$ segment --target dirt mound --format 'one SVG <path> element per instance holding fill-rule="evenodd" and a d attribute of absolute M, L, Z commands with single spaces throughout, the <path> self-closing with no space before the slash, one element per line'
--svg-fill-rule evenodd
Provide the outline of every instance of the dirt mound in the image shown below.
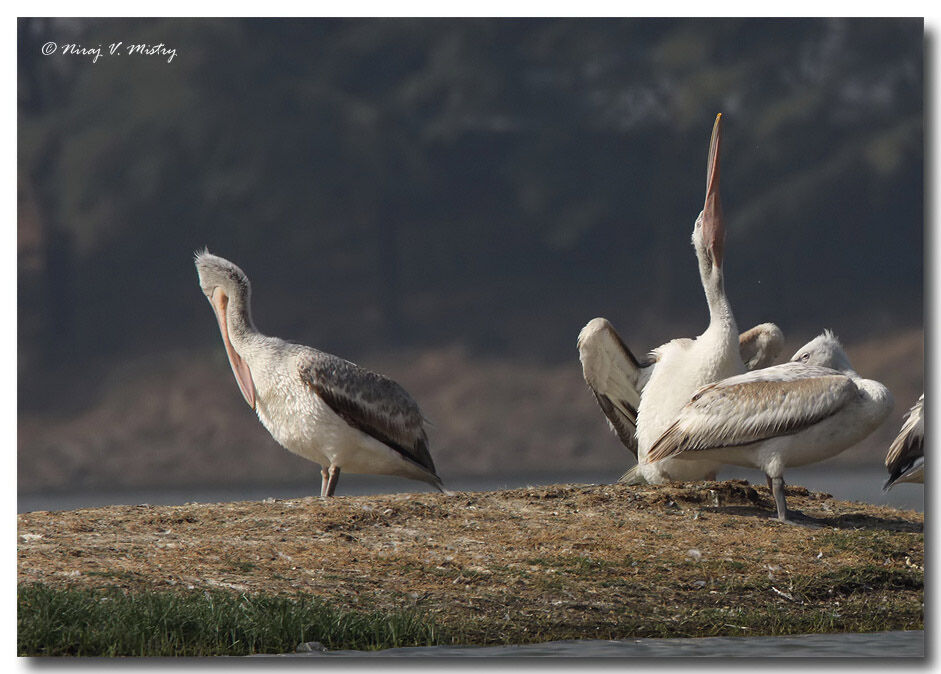
<path fill-rule="evenodd" d="M 187 592 L 208 589 L 284 595 L 315 593 L 342 607 L 416 608 L 478 642 L 509 640 L 520 642 L 557 638 L 741 634 L 740 625 L 750 634 L 829 630 L 908 629 L 921 625 L 924 546 L 920 513 L 837 501 L 799 488 L 788 488 L 789 504 L 816 520 L 815 529 L 774 522 L 768 489 L 733 481 L 690 486 L 558 485 L 493 492 L 295 499 L 164 507 L 121 506 L 66 512 L 38 512 L 18 515 L 18 581 L 24 583 L 40 582 L 58 587 L 122 588 L 130 593 L 157 589 Z"/>

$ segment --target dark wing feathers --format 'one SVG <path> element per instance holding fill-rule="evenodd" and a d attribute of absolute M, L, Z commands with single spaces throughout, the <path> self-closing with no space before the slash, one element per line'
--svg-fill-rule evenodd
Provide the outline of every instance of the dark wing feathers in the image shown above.
<path fill-rule="evenodd" d="M 436 475 L 436 470 L 428 448 L 428 439 L 423 425 L 424 420 L 418 405 L 400 385 L 390 379 L 332 355 L 315 352 L 300 357 L 298 367 L 301 380 L 327 404 L 336 414 L 353 427 L 383 443 L 409 460 L 418 464 Z"/>
<path fill-rule="evenodd" d="M 886 488 L 897 480 L 914 466 L 918 459 L 923 458 L 923 444 L 924 438 L 923 411 L 924 393 L 909 411 L 899 434 L 891 444 L 885 460 L 885 464 L 890 476 L 885 486 Z"/>
<path fill-rule="evenodd" d="M 624 400 L 618 400 L 617 405 L 606 395 L 592 389 L 592 393 L 608 420 L 610 425 L 622 443 L 636 454 L 637 450 L 636 429 L 636 410 L 631 404 Z"/>

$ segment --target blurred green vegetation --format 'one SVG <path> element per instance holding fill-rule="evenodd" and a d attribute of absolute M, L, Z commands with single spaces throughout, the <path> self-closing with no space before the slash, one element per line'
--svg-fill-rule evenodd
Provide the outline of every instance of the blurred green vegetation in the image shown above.
<path fill-rule="evenodd" d="M 19 19 L 19 204 L 35 206 L 32 239 L 20 225 L 20 372 L 73 359 L 207 342 L 211 321 L 196 284 L 190 253 L 204 246 L 239 263 L 255 282 L 255 319 L 262 331 L 311 342 L 347 355 L 397 344 L 467 343 L 471 348 L 551 359 L 574 358 L 575 335 L 589 318 L 606 314 L 641 351 L 664 325 L 702 328 L 706 319 L 688 235 L 702 203 L 706 146 L 715 112 L 726 112 L 722 195 L 728 221 L 727 280 L 741 326 L 768 319 L 793 329 L 877 332 L 921 323 L 923 243 L 923 27 L 921 19 L 296 20 L 254 19 Z M 174 58 L 122 54 L 98 59 L 39 51 L 48 40 L 89 46 L 161 42 L 177 50 Z"/>
<path fill-rule="evenodd" d="M 161 591 L 126 593 L 118 589 L 61 589 L 39 584 L 20 584 L 17 593 L 17 649 L 20 656 L 162 657 L 273 654 L 294 652 L 298 644 L 317 641 L 329 649 L 378 650 L 388 648 L 437 645 L 442 639 L 432 619 L 413 611 L 353 611 L 336 608 L 319 597 L 301 594 L 295 597 L 255 595 L 226 592 L 181 592 Z"/>

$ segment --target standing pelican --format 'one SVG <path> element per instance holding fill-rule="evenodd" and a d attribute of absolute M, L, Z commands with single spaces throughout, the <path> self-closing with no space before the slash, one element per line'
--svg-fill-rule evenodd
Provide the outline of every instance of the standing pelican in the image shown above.
<path fill-rule="evenodd" d="M 245 273 L 235 264 L 205 250 L 194 257 L 201 288 L 213 308 L 232 370 L 243 396 L 275 440 L 290 451 L 322 465 L 322 497 L 333 496 L 341 469 L 349 472 L 395 475 L 427 482 L 444 491 L 429 452 L 423 416 L 412 397 L 394 381 L 335 356 L 307 347 L 264 335 L 255 328 L 250 311 L 251 286 Z"/>
<path fill-rule="evenodd" d="M 632 355 L 605 319 L 595 319 L 584 328 L 579 339 L 579 349 L 586 381 L 622 442 L 637 454 L 638 464 L 622 476 L 621 481 L 658 483 L 674 480 L 696 480 L 715 476 L 719 463 L 707 460 L 680 462 L 670 460 L 653 463 L 648 460 L 648 451 L 696 389 L 708 383 L 746 371 L 743 353 L 752 367 L 771 362 L 784 340 L 780 331 L 773 323 L 757 326 L 740 337 L 731 306 L 725 293 L 722 267 L 725 231 L 719 192 L 720 171 L 721 117 L 719 113 L 714 124 L 707 159 L 706 195 L 703 209 L 695 221 L 692 238 L 711 320 L 705 332 L 694 339 L 675 339 L 653 350 L 649 361 L 641 363 Z"/>
<path fill-rule="evenodd" d="M 682 409 L 676 419 L 651 448 L 647 459 L 654 462 L 670 459 L 677 461 L 705 458 L 722 463 L 759 468 L 766 474 L 775 499 L 778 519 L 787 522 L 783 474 L 785 467 L 799 466 L 829 458 L 859 442 L 877 428 L 892 410 L 893 399 L 887 388 L 878 382 L 861 378 L 853 369 L 839 341 L 830 331 L 826 331 L 799 350 L 789 362 L 725 379 L 700 388 Z"/>
<path fill-rule="evenodd" d="M 923 452 L 924 432 L 924 421 L 923 414 L 924 394 L 922 394 L 906 415 L 907 419 L 903 424 L 900 432 L 890 446 L 884 463 L 890 475 L 883 488 L 884 492 L 899 482 L 924 483 L 924 456 Z"/>
<path fill-rule="evenodd" d="M 609 426 L 637 459 L 637 411 L 644 388 L 656 364 L 654 360 L 639 362 L 607 319 L 599 317 L 592 320 L 580 331 L 577 343 L 584 378 L 607 419 Z M 739 334 L 739 353 L 748 371 L 763 368 L 773 363 L 783 347 L 784 337 L 780 329 L 774 323 L 763 323 Z M 625 477 L 634 475 L 633 468 Z"/>

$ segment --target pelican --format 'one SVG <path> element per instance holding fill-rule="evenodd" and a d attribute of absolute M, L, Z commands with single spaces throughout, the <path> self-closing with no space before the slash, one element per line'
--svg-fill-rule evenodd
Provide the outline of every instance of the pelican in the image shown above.
<path fill-rule="evenodd" d="M 645 386 L 656 364 L 654 360 L 639 361 L 625 344 L 613 326 L 607 319 L 600 317 L 592 320 L 579 333 L 577 344 L 584 378 L 607 419 L 609 427 L 636 458 L 638 453 L 636 436 L 637 410 Z M 784 338 L 780 329 L 774 323 L 763 323 L 739 334 L 739 353 L 747 370 L 760 369 L 772 364 L 783 348 Z M 628 480 L 635 474 L 633 469 L 624 476 Z"/>
<path fill-rule="evenodd" d="M 786 467 L 800 466 L 830 458 L 864 439 L 885 420 L 893 407 L 893 398 L 887 388 L 878 382 L 861 378 L 853 369 L 839 341 L 832 332 L 826 331 L 798 351 L 789 362 L 721 380 L 700 388 L 681 410 L 676 419 L 654 444 L 647 459 L 654 462 L 670 459 L 677 461 L 707 459 L 716 462 L 758 468 L 764 472 L 771 487 L 780 521 L 789 522 L 785 500 L 783 472 Z"/>
<path fill-rule="evenodd" d="M 885 492 L 894 485 L 901 482 L 924 483 L 924 457 L 923 453 L 924 431 L 924 421 L 923 414 L 924 394 L 922 394 L 907 414 L 899 434 L 891 444 L 884 463 L 890 475 L 883 488 Z"/>
<path fill-rule="evenodd" d="M 261 334 L 254 325 L 250 311 L 251 285 L 245 273 L 236 264 L 203 250 L 194 257 L 200 284 L 215 313 L 228 359 L 243 397 L 275 440 L 289 451 L 321 465 L 322 482 L 321 497 L 333 497 L 341 469 L 354 473 L 394 475 L 424 481 L 444 491 L 430 454 L 423 416 L 413 398 L 396 382 L 331 354 Z"/>
<path fill-rule="evenodd" d="M 649 449 L 699 386 L 747 371 L 744 358 L 753 368 L 771 362 L 783 344 L 782 332 L 772 324 L 759 325 L 740 336 L 730 304 L 724 290 L 723 259 L 725 232 L 719 193 L 721 129 L 720 113 L 714 123 L 707 159 L 706 195 L 704 205 L 694 224 L 692 239 L 710 315 L 710 322 L 704 333 L 693 339 L 675 339 L 653 350 L 648 360 L 642 363 L 637 360 L 605 319 L 595 319 L 585 327 L 579 337 L 579 348 L 585 379 L 621 441 L 635 453 L 639 463 L 621 477 L 621 481 L 631 483 L 714 478 L 718 463 L 706 460 L 679 462 L 668 460 L 654 464 L 648 460 Z"/>

